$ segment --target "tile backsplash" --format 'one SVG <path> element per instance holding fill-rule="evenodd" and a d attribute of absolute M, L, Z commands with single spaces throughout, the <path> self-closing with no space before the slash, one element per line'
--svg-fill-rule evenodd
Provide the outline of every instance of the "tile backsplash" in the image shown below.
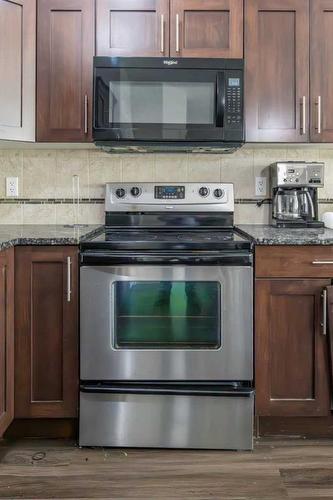
<path fill-rule="evenodd" d="M 110 155 L 97 149 L 0 149 L 0 224 L 46 224 L 71 224 L 75 222 L 75 208 L 73 204 L 73 176 L 78 176 L 80 188 L 80 203 L 78 223 L 103 223 L 104 184 L 109 181 L 137 182 L 141 181 L 172 182 L 233 182 L 235 191 L 235 223 L 268 223 L 270 206 L 267 202 L 260 207 L 255 203 L 261 198 L 255 197 L 255 176 L 268 176 L 268 166 L 276 160 L 307 160 L 325 162 L 325 187 L 319 190 L 320 212 L 333 209 L 333 149 L 325 149 L 321 147 L 300 147 L 258 148 L 248 145 L 231 155 L 165 154 L 145 155 Z M 5 178 L 9 176 L 19 178 L 19 198 L 6 198 Z"/>

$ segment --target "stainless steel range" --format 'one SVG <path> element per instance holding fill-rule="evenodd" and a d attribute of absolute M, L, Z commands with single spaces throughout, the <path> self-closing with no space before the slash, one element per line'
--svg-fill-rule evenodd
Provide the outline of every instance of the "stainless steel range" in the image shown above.
<path fill-rule="evenodd" d="M 81 245 L 81 330 L 80 445 L 238 449 L 252 449 L 253 397 L 252 255 L 250 242 L 233 226 L 234 201 L 232 184 L 117 184 L 106 185 L 106 223 L 104 232 Z"/>

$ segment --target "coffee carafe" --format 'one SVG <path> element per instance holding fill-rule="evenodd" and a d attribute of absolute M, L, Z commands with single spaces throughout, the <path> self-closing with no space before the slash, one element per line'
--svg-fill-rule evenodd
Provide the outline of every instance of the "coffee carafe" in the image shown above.
<path fill-rule="evenodd" d="M 318 220 L 318 210 L 317 191 L 318 187 L 323 187 L 324 163 L 290 162 L 277 162 L 271 166 L 272 198 L 272 224 L 281 227 L 322 227 L 323 223 Z"/>

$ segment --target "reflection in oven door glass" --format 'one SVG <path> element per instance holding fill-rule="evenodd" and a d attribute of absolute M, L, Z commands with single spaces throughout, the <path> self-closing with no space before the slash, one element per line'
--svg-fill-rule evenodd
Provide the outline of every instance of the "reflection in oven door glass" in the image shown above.
<path fill-rule="evenodd" d="M 221 344 L 221 294 L 219 282 L 187 281 L 119 281 L 114 283 L 114 347 L 119 348 L 219 348 Z"/>

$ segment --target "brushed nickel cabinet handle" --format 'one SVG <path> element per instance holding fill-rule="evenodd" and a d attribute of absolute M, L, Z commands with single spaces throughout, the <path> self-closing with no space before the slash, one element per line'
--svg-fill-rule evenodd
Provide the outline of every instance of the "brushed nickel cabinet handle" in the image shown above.
<path fill-rule="evenodd" d="M 306 133 L 306 96 L 303 96 L 301 101 L 302 115 L 301 133 L 301 135 L 305 135 Z"/>
<path fill-rule="evenodd" d="M 333 265 L 333 260 L 316 260 L 312 261 L 312 264 L 315 265 Z"/>
<path fill-rule="evenodd" d="M 4 304 L 4 342 L 5 358 L 6 360 L 7 342 L 7 288 L 7 266 L 3 264 L 2 271 L 3 284 Z M 8 389 L 7 377 L 8 373 L 7 368 L 5 368 L 4 379 L 4 385 L 3 383 L 4 389 L 4 411 L 7 411 L 8 395 L 7 391 Z"/>
<path fill-rule="evenodd" d="M 71 287 L 71 257 L 68 256 L 67 259 L 67 302 L 71 302 L 71 296 L 72 292 Z"/>
<path fill-rule="evenodd" d="M 176 14 L 176 52 L 178 53 L 180 52 L 179 35 L 179 14 Z"/>
<path fill-rule="evenodd" d="M 327 290 L 325 289 L 324 288 L 321 295 L 322 299 L 322 308 L 323 306 L 322 315 L 322 324 L 321 322 L 322 330 L 322 334 L 326 336 L 327 332 Z"/>
<path fill-rule="evenodd" d="M 86 94 L 84 97 L 84 133 L 87 134 L 88 134 L 88 97 Z"/>
<path fill-rule="evenodd" d="M 316 106 L 317 104 L 317 133 L 320 134 L 321 134 L 321 120 L 322 122 L 321 115 L 321 96 L 318 96 Z"/>
<path fill-rule="evenodd" d="M 160 51 L 163 55 L 164 51 L 164 16 L 162 13 L 160 20 L 160 31 L 161 35 L 160 46 Z"/>

